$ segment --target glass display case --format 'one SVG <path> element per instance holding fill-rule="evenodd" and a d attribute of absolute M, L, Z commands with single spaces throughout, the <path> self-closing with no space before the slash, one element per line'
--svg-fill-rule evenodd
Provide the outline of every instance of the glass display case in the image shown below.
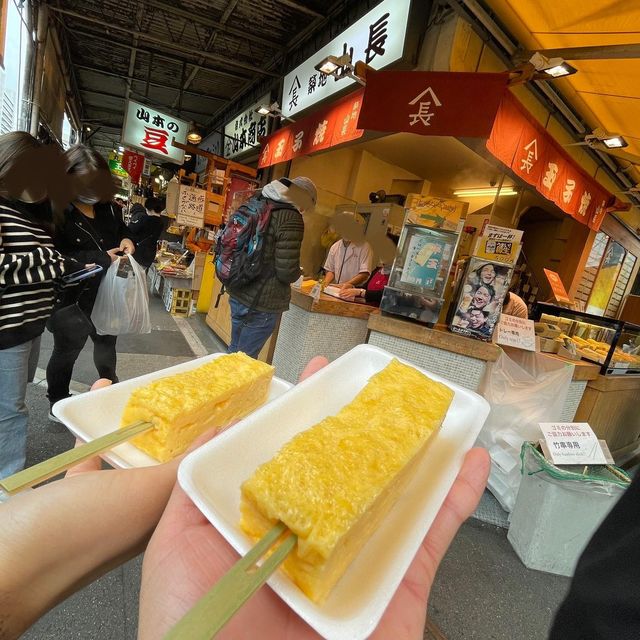
<path fill-rule="evenodd" d="M 545 303 L 538 303 L 534 308 L 533 320 L 556 326 L 561 332 L 556 339 L 572 341 L 581 358 L 601 366 L 601 375 L 627 375 L 640 374 L 640 326 L 622 321 L 571 310 Z"/>

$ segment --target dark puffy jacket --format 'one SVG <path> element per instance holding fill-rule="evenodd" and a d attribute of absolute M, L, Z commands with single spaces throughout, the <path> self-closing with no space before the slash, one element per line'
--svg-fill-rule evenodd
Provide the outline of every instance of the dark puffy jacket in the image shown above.
<path fill-rule="evenodd" d="M 288 310 L 291 296 L 290 285 L 300 277 L 300 249 L 304 232 L 304 225 L 301 213 L 291 208 L 276 209 L 272 210 L 265 240 L 263 263 L 263 276 L 257 279 L 240 289 L 229 289 L 230 296 L 242 304 L 258 311 L 279 312 Z"/>

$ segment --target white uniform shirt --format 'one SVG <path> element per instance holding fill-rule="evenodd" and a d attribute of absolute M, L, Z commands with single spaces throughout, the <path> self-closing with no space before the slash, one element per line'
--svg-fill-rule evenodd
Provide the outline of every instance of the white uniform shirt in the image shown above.
<path fill-rule="evenodd" d="M 342 240 L 338 240 L 331 247 L 324 265 L 324 270 L 335 273 L 334 282 L 340 284 L 348 281 L 360 273 L 365 272 L 370 273 L 371 269 L 372 252 L 370 245 L 366 242 L 359 246 L 353 243 L 349 243 L 346 248 Z"/>

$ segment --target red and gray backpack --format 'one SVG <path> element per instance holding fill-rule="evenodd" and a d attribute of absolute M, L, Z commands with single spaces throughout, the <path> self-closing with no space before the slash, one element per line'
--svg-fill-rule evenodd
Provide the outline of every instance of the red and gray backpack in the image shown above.
<path fill-rule="evenodd" d="M 215 252 L 215 263 L 216 275 L 225 288 L 240 288 L 256 279 L 261 273 L 263 268 L 264 246 L 266 233 L 271 217 L 271 212 L 275 207 L 282 208 L 283 205 L 259 195 L 251 198 L 243 204 L 230 216 L 224 229 L 217 240 Z"/>

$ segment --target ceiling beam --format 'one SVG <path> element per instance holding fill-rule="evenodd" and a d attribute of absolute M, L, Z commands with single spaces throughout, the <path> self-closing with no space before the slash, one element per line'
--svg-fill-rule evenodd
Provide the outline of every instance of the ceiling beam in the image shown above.
<path fill-rule="evenodd" d="M 322 18 L 325 16 L 323 14 L 303 5 L 300 3 L 293 0 L 276 0 L 277 3 L 314 17 L 315 18 Z"/>
<path fill-rule="evenodd" d="M 207 17 L 201 14 L 195 14 L 192 11 L 180 8 L 174 4 L 170 4 L 157 0 L 146 0 L 145 5 L 156 8 L 176 16 L 183 18 L 191 23 L 195 23 L 218 30 L 228 35 L 232 35 L 243 41 L 250 39 L 273 49 L 282 50 L 285 48 L 279 43 L 275 42 L 271 39 L 261 37 L 253 34 L 249 34 L 246 30 L 234 28 L 222 22 Z"/>
<path fill-rule="evenodd" d="M 138 30 L 117 25 L 110 21 L 92 17 L 70 10 L 49 5 L 49 9 L 88 23 L 94 24 L 137 37 L 141 40 L 186 54 L 203 57 L 214 62 L 223 64 L 228 67 L 232 67 L 253 73 L 271 77 L 278 77 L 278 74 L 263 69 L 254 65 L 245 63 L 207 52 L 203 52 L 191 47 L 186 46 L 164 40 Z"/>
<path fill-rule="evenodd" d="M 125 76 L 121 74 L 87 65 L 75 64 L 75 68 L 79 70 L 115 78 L 125 81 L 142 83 L 146 83 L 146 79 L 133 76 Z M 184 90 L 183 94 L 195 97 L 224 102 L 229 102 L 229 97 L 212 94 L 206 94 L 189 90 Z M 149 85 L 156 87 L 178 92 L 180 91 L 180 87 L 155 81 L 150 81 Z"/>
<path fill-rule="evenodd" d="M 636 59 L 640 57 L 640 44 L 635 43 L 631 44 L 595 45 L 593 46 L 573 47 L 550 49 L 543 49 L 536 51 L 548 58 L 559 57 L 569 61 L 582 60 Z M 516 53 L 516 59 L 529 60 L 535 51 Z"/>

